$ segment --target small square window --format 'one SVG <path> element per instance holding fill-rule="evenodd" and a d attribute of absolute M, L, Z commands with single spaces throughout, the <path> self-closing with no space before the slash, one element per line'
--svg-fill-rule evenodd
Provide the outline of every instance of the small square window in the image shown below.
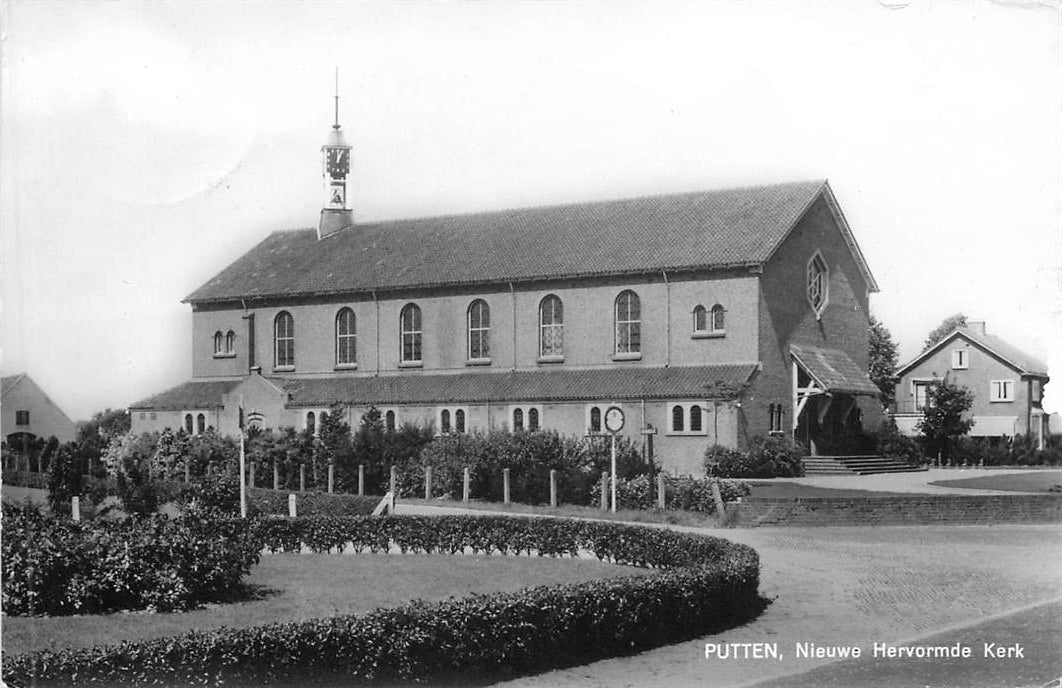
<path fill-rule="evenodd" d="M 1014 380 L 994 380 L 990 382 L 990 402 L 1012 402 L 1014 399 Z"/>
<path fill-rule="evenodd" d="M 16 425 L 22 426 L 26 426 L 30 424 L 29 415 L 29 410 L 17 410 L 16 413 Z"/>
<path fill-rule="evenodd" d="M 952 351 L 952 369 L 968 369 L 969 355 L 969 351 L 966 349 L 957 349 Z"/>

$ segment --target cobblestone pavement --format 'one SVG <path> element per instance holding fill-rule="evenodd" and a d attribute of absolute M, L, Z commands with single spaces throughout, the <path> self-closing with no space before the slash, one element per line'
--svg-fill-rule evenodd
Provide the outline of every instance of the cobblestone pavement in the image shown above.
<path fill-rule="evenodd" d="M 652 650 L 632 657 L 613 659 L 499 684 L 511 688 L 558 686 L 623 687 L 748 686 L 767 679 L 803 672 L 831 661 L 796 658 L 795 642 L 859 645 L 868 653 L 874 642 L 902 643 L 1062 596 L 1062 524 L 1040 525 L 773 528 L 701 531 L 751 545 L 761 554 L 761 593 L 774 601 L 760 617 L 745 626 L 714 636 Z M 728 643 L 776 642 L 783 659 L 706 660 L 705 642 Z"/>

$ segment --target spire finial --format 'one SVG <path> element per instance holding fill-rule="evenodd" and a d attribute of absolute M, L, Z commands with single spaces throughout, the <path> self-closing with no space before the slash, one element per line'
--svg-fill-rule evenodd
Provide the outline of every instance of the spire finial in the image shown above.
<path fill-rule="evenodd" d="M 333 127 L 334 129 L 338 130 L 340 127 L 338 120 L 338 107 L 339 99 L 338 86 L 339 82 L 338 75 L 338 66 L 336 66 L 335 71 L 335 121 Z"/>

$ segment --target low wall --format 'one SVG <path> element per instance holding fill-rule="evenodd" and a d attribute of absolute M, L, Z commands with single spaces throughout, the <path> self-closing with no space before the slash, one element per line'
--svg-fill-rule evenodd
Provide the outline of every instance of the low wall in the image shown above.
<path fill-rule="evenodd" d="M 911 494 L 902 496 L 864 497 L 819 497 L 776 499 L 752 499 L 726 505 L 730 524 L 740 527 L 773 526 L 914 525 L 929 524 L 969 524 L 1062 522 L 1062 495 L 1047 494 L 1043 495 L 952 495 Z"/>

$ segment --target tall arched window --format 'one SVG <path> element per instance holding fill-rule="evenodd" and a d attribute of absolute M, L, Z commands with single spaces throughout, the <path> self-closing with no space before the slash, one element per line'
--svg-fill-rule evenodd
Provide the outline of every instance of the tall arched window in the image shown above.
<path fill-rule="evenodd" d="M 625 290 L 618 295 L 615 304 L 615 354 L 629 354 L 640 353 L 641 349 L 640 325 L 640 299 L 633 291 Z"/>
<path fill-rule="evenodd" d="M 235 354 L 235 333 L 230 329 L 225 336 L 225 353 L 230 354 Z"/>
<path fill-rule="evenodd" d="M 206 426 L 205 415 L 201 413 L 197 414 L 196 422 L 197 434 L 201 434 L 205 432 Z"/>
<path fill-rule="evenodd" d="M 676 432 L 680 432 L 684 431 L 684 412 L 683 407 L 679 405 L 675 405 L 672 410 L 672 430 Z"/>
<path fill-rule="evenodd" d="M 693 311 L 693 331 L 696 333 L 702 333 L 706 332 L 708 328 L 707 321 L 708 321 L 706 308 L 702 305 L 697 305 Z"/>
<path fill-rule="evenodd" d="M 316 434 L 316 418 L 314 412 L 311 411 L 306 414 L 306 429 L 308 433 L 312 435 Z"/>
<path fill-rule="evenodd" d="M 440 431 L 445 434 L 451 432 L 451 418 L 450 411 L 446 409 L 443 409 L 440 415 L 440 424 L 441 426 Z"/>
<path fill-rule="evenodd" d="M 392 410 L 388 410 L 385 415 L 385 427 L 387 431 L 395 431 L 396 427 L 396 413 Z"/>
<path fill-rule="evenodd" d="M 470 304 L 467 315 L 468 341 L 468 360 L 475 360 L 490 359 L 489 335 L 490 323 L 490 312 L 489 307 L 485 301 L 477 299 Z"/>
<path fill-rule="evenodd" d="M 191 436 L 194 432 L 193 416 L 190 413 L 185 415 L 184 421 L 185 425 L 185 431 Z"/>
<path fill-rule="evenodd" d="M 276 316 L 274 326 L 274 367 L 293 367 L 295 362 L 294 329 L 294 322 L 290 313 L 283 311 Z"/>
<path fill-rule="evenodd" d="M 548 295 L 541 301 L 539 310 L 540 348 L 539 353 L 540 357 L 561 357 L 564 353 L 564 338 L 563 305 L 559 297 L 552 295 Z"/>
<path fill-rule="evenodd" d="M 223 336 L 220 330 L 214 333 L 214 354 L 217 355 L 224 353 L 224 347 Z"/>
<path fill-rule="evenodd" d="M 712 307 L 711 314 L 711 331 L 717 333 L 725 332 L 725 310 L 721 304 L 716 304 Z"/>
<path fill-rule="evenodd" d="M 401 340 L 401 363 L 418 363 L 422 361 L 422 326 L 421 309 L 416 305 L 411 303 L 402 308 L 400 320 Z"/>
<path fill-rule="evenodd" d="M 356 321 L 354 311 L 349 308 L 343 308 L 338 313 L 336 317 L 335 333 L 336 339 L 336 365 L 350 365 L 356 363 Z"/>
<path fill-rule="evenodd" d="M 702 418 L 702 410 L 700 406 L 695 405 L 690 408 L 689 421 L 689 430 L 692 432 L 701 432 L 703 423 Z"/>
<path fill-rule="evenodd" d="M 465 411 L 460 409 L 455 411 L 455 431 L 458 433 L 464 433 L 466 429 L 465 418 Z"/>
<path fill-rule="evenodd" d="M 595 406 L 590 409 L 590 431 L 596 433 L 601 432 L 602 428 L 601 407 Z"/>
<path fill-rule="evenodd" d="M 522 409 L 518 408 L 513 411 L 513 431 L 522 431 L 524 428 L 524 414 Z"/>
<path fill-rule="evenodd" d="M 539 429 L 539 413 L 536 408 L 532 408 L 528 410 L 528 430 L 534 431 Z"/>

